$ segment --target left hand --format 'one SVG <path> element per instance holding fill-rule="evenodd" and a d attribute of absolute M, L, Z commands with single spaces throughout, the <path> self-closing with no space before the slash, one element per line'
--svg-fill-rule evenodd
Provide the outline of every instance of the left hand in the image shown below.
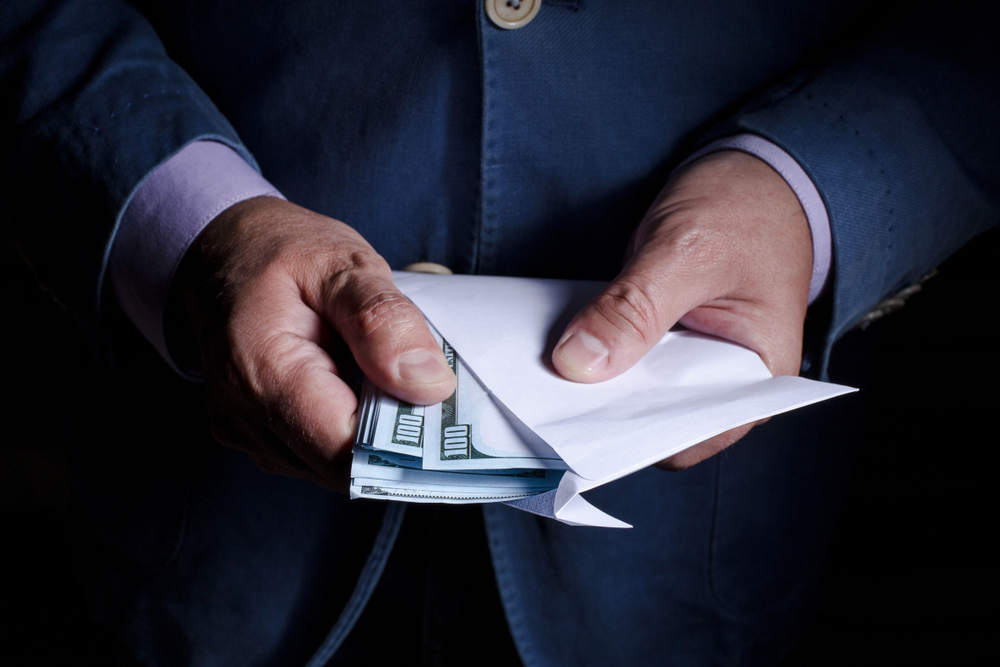
<path fill-rule="evenodd" d="M 798 375 L 801 360 L 803 331 L 812 267 L 812 239 L 807 220 L 798 199 L 782 177 L 762 160 L 739 151 L 722 151 L 701 158 L 674 175 L 652 205 L 632 239 L 624 268 L 615 280 L 571 321 L 553 352 L 553 365 L 564 378 L 579 382 L 598 382 L 620 375 L 644 356 L 675 324 L 741 344 L 758 353 L 773 375 Z M 674 471 L 689 467 L 733 444 L 752 428 L 752 424 L 729 430 L 660 462 L 657 466 Z"/>

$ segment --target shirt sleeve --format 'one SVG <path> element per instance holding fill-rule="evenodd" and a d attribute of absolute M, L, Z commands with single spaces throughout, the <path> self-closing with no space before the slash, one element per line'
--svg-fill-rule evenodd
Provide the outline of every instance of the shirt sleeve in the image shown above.
<path fill-rule="evenodd" d="M 811 305 L 824 291 L 831 267 L 832 251 L 830 225 L 826 207 L 813 181 L 798 163 L 787 152 L 768 140 L 754 134 L 740 134 L 715 140 L 695 152 L 680 165 L 678 169 L 706 155 L 725 150 L 736 150 L 755 156 L 768 164 L 783 178 L 795 194 L 803 208 L 810 228 L 813 250 L 813 264 L 808 298 Z"/>
<path fill-rule="evenodd" d="M 164 316 L 171 282 L 186 251 L 198 235 L 218 214 L 238 202 L 258 196 L 283 197 L 280 192 L 258 173 L 235 151 L 226 145 L 212 141 L 198 141 L 188 145 L 156 169 L 140 184 L 122 217 L 109 258 L 108 273 L 113 291 L 124 311 L 144 336 L 177 372 L 184 374 L 170 355 L 164 332 Z"/>
<path fill-rule="evenodd" d="M 108 262 L 122 216 L 140 184 L 163 163 L 194 141 L 209 140 L 227 145 L 252 167 L 256 164 L 230 123 L 188 73 L 169 57 L 159 35 L 143 14 L 125 0 L 22 0 L 0 4 L 0 102 L 5 120 L 0 126 L 0 215 L 31 265 L 36 279 L 46 288 L 83 335 L 89 355 L 102 355 L 107 325 L 101 305 L 103 297 L 115 298 L 106 282 Z"/>

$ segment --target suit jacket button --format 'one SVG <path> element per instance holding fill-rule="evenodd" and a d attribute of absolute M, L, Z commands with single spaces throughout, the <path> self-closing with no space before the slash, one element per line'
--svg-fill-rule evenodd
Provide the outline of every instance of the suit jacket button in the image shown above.
<path fill-rule="evenodd" d="M 501 29 L 515 29 L 523 27 L 533 20 L 540 8 L 542 0 L 485 0 L 485 6 L 487 14 L 492 23 Z"/>

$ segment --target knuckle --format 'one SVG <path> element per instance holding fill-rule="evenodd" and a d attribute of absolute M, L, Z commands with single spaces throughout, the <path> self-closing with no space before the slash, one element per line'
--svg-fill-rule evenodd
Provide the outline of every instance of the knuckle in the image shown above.
<path fill-rule="evenodd" d="M 385 336 L 394 337 L 403 335 L 414 328 L 413 305 L 400 293 L 395 291 L 373 290 L 365 290 L 365 293 L 356 293 L 339 304 L 343 319 L 361 340 L 369 340 L 376 336 Z"/>
<path fill-rule="evenodd" d="M 357 291 L 369 282 L 371 276 L 379 274 L 388 275 L 390 271 L 390 267 L 383 257 L 370 246 L 346 242 L 332 249 L 332 259 L 330 260 L 329 271 L 325 286 L 330 293 L 335 293 L 345 291 Z"/>
<path fill-rule="evenodd" d="M 409 321 L 411 304 L 402 294 L 391 292 L 380 292 L 371 296 L 366 302 L 362 303 L 359 309 L 352 314 L 352 318 L 363 336 L 371 336 L 384 329 L 396 329 L 401 321 Z"/>
<path fill-rule="evenodd" d="M 657 323 L 656 299 L 650 294 L 648 289 L 633 281 L 623 280 L 615 283 L 594 301 L 594 310 L 601 317 L 627 337 L 638 337 L 644 340 L 656 331 Z"/>
<path fill-rule="evenodd" d="M 395 328 L 402 322 L 408 322 L 413 319 L 413 306 L 402 294 L 392 288 L 390 268 L 384 259 L 373 250 L 358 247 L 347 255 L 346 263 L 333 269 L 325 280 L 322 290 L 324 301 L 334 307 L 342 321 L 349 324 L 361 337 L 366 338 L 389 328 Z"/>
<path fill-rule="evenodd" d="M 368 247 L 353 247 L 347 254 L 346 262 L 350 270 L 362 273 L 369 273 L 375 271 L 388 271 L 389 267 L 385 259 L 372 248 Z"/>

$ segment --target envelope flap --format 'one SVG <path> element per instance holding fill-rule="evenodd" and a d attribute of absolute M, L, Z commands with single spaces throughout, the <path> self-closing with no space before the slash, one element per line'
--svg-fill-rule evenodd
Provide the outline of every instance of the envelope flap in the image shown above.
<path fill-rule="evenodd" d="M 549 366 L 550 351 L 574 314 L 603 288 L 603 283 L 480 276 L 446 276 L 394 273 L 396 284 L 420 309 L 463 358 L 487 388 L 525 424 L 550 445 L 579 476 L 606 482 L 644 467 L 731 427 L 851 390 L 798 378 L 773 378 L 757 354 L 738 345 L 689 331 L 670 332 L 631 370 L 603 383 L 578 384 L 561 378 Z"/>

